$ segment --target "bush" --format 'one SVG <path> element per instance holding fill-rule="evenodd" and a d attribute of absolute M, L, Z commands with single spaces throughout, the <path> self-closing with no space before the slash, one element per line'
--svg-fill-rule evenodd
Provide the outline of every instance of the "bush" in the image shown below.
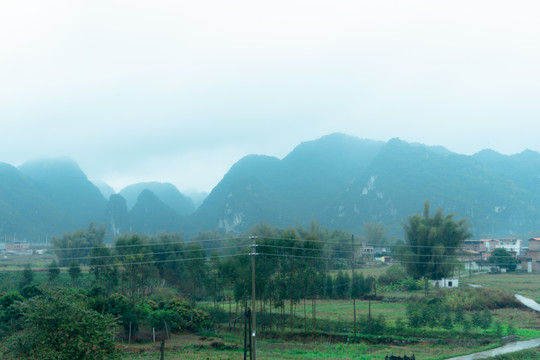
<path fill-rule="evenodd" d="M 438 296 L 443 302 L 447 306 L 452 310 L 462 309 L 468 311 L 478 311 L 486 309 L 513 308 L 517 308 L 522 307 L 521 303 L 511 294 L 502 290 L 494 289 L 480 288 L 464 287 L 466 288 L 450 289 L 441 289 Z"/>
<path fill-rule="evenodd" d="M 6 357 L 14 359 L 69 360 L 73 359 L 90 360 L 114 359 L 118 357 L 113 338 L 116 332 L 117 326 L 114 318 L 109 315 L 102 315 L 95 311 L 87 308 L 81 298 L 75 295 L 56 290 L 28 299 L 23 303 L 17 303 L 23 316 L 23 332 L 14 334 L 5 342 L 8 346 Z"/>
<path fill-rule="evenodd" d="M 407 278 L 405 270 L 399 265 L 391 265 L 385 272 L 385 273 L 378 277 L 378 283 L 382 286 L 387 286 L 395 284 L 399 284 L 403 280 Z"/>
<path fill-rule="evenodd" d="M 371 326 L 371 334 L 381 334 L 385 332 L 386 326 L 386 317 L 382 314 L 380 314 L 376 317 L 371 317 L 371 325 L 369 321 L 368 315 L 360 315 L 358 322 L 360 326 L 360 331 L 364 333 L 368 334 Z"/>
<path fill-rule="evenodd" d="M 395 324 L 395 329 L 397 332 L 401 332 L 401 331 L 405 330 L 406 325 L 404 321 L 401 317 L 400 317 L 396 319 Z"/>
<path fill-rule="evenodd" d="M 447 313 L 444 317 L 441 323 L 441 326 L 445 329 L 449 330 L 453 328 L 453 324 L 451 315 L 449 314 L 451 313 Z"/>
<path fill-rule="evenodd" d="M 125 296 L 115 293 L 109 296 L 105 296 L 101 291 L 99 286 L 94 288 L 91 292 L 94 296 L 88 299 L 89 307 L 94 310 L 104 314 L 109 314 L 119 319 L 122 326 L 125 330 L 129 329 L 131 323 L 132 330 L 137 330 L 139 325 L 138 321 L 137 312 L 132 302 L 128 300 Z"/>
<path fill-rule="evenodd" d="M 166 301 L 162 301 L 158 304 L 158 308 L 152 311 L 149 316 L 152 326 L 160 329 L 164 327 L 164 321 L 166 321 L 171 331 L 185 330 L 196 331 L 209 327 L 211 325 L 210 316 L 207 312 L 192 307 L 191 304 L 181 299 L 174 298 Z"/>
<path fill-rule="evenodd" d="M 448 309 L 443 306 L 437 298 L 433 300 L 419 300 L 415 302 L 409 303 L 407 306 L 407 314 L 409 321 L 410 327 L 422 327 L 420 326 L 436 327 L 439 325 L 440 319 L 439 319 L 442 314 L 448 313 Z"/>
<path fill-rule="evenodd" d="M 400 281 L 400 286 L 402 290 L 411 291 L 415 291 L 421 289 L 421 288 L 418 283 L 415 279 L 411 277 L 408 277 Z"/>
<path fill-rule="evenodd" d="M 16 291 L 12 291 L 14 292 L 9 292 L 0 297 L 0 328 L 2 333 L 11 331 L 20 330 L 20 319 L 22 315 L 17 304 L 25 299 Z"/>

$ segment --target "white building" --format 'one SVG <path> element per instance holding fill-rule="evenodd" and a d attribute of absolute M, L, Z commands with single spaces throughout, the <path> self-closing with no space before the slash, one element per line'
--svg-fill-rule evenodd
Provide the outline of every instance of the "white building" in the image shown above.
<path fill-rule="evenodd" d="M 432 280 L 430 281 L 431 285 L 437 288 L 457 288 L 459 285 L 459 280 L 456 276 L 456 278 L 445 278 L 438 280 Z"/>
<path fill-rule="evenodd" d="M 519 257 L 522 253 L 522 240 L 514 237 L 505 237 L 507 238 L 502 238 L 498 240 L 498 242 L 495 246 L 495 248 L 502 248 L 509 252 L 514 252 Z"/>

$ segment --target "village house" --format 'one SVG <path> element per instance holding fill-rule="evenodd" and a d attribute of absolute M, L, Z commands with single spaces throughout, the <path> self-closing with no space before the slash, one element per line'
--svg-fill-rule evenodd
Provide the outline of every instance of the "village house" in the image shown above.
<path fill-rule="evenodd" d="M 29 243 L 25 241 L 14 241 L 12 242 L 6 243 L 6 247 L 5 248 L 6 252 L 11 252 L 15 253 L 28 252 L 29 250 Z"/>
<path fill-rule="evenodd" d="M 540 271 L 540 238 L 532 238 L 528 240 L 529 244 L 528 249 L 525 255 L 519 258 L 521 265 L 521 269 L 529 272 L 536 271 Z"/>
<path fill-rule="evenodd" d="M 462 247 L 463 250 L 475 253 L 482 255 L 491 253 L 494 249 L 499 248 L 504 248 L 507 252 L 515 254 L 516 256 L 520 256 L 522 253 L 522 240 L 515 237 L 505 237 L 500 239 L 490 239 L 468 240 L 464 240 Z"/>
<path fill-rule="evenodd" d="M 499 239 L 495 244 L 495 248 L 501 248 L 505 249 L 508 253 L 513 253 L 519 257 L 522 253 L 522 240 L 515 237 L 506 237 Z"/>

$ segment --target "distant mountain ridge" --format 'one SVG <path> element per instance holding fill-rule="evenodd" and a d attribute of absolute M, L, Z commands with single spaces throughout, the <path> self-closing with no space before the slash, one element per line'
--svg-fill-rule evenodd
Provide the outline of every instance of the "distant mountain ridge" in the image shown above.
<path fill-rule="evenodd" d="M 144 182 L 127 186 L 118 193 L 125 198 L 127 203 L 128 209 L 132 209 L 137 203 L 139 195 L 145 190 L 149 190 L 153 193 L 164 203 L 180 215 L 187 215 L 192 213 L 196 210 L 192 199 L 180 193 L 174 185 L 169 183 L 153 182 Z"/>
<path fill-rule="evenodd" d="M 361 233 L 365 222 L 381 222 L 389 227 L 391 234 L 401 237 L 403 233 L 401 225 L 411 215 L 421 212 L 425 200 L 430 199 L 433 208 L 442 207 L 446 213 L 455 213 L 455 219 L 468 218 L 475 237 L 540 234 L 540 154 L 527 150 L 520 154 L 509 156 L 496 153 L 496 157 L 485 158 L 481 153 L 471 156 L 459 155 L 439 146 L 431 147 L 420 144 L 410 144 L 395 138 L 385 143 L 359 139 L 341 134 L 332 134 L 319 139 L 301 144 L 282 160 L 259 156 L 247 156 L 234 165 L 195 214 L 196 224 L 205 228 L 217 228 L 223 231 L 244 232 L 256 223 L 264 221 L 277 226 L 306 225 L 313 218 L 319 220 L 321 225 Z"/>
<path fill-rule="evenodd" d="M 68 159 L 39 160 L 26 163 L 17 168 L 7 164 L 0 164 L 0 236 L 26 237 L 34 241 L 41 238 L 88 226 L 92 222 L 106 225 L 111 236 L 133 231 L 151 233 L 181 231 L 188 237 L 202 230 L 242 233 L 261 222 L 283 227 L 306 225 L 313 219 L 330 228 L 362 233 L 364 222 L 381 222 L 389 228 L 391 235 L 402 236 L 401 224 L 411 215 L 422 212 L 425 199 L 430 199 L 433 208 L 442 207 L 446 213 L 455 213 L 455 219 L 468 218 L 474 237 L 490 237 L 514 235 L 533 237 L 540 235 L 540 154 L 530 150 L 509 157 L 487 149 L 471 156 L 459 155 L 439 146 L 433 147 L 393 139 L 387 142 L 366 140 L 342 134 L 331 134 L 315 140 L 302 143 L 282 159 L 260 155 L 248 155 L 233 165 L 220 182 L 197 209 L 191 199 L 177 190 L 172 184 L 153 182 L 132 185 L 106 199 L 95 185 L 91 183 L 76 163 Z M 100 183 L 100 188 L 110 194 L 110 189 Z"/>

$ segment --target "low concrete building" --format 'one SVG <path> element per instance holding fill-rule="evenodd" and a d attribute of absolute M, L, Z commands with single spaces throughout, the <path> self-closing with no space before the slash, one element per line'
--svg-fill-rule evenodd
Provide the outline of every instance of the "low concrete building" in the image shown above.
<path fill-rule="evenodd" d="M 438 280 L 432 280 L 430 281 L 431 285 L 437 288 L 457 288 L 459 285 L 459 280 L 456 276 L 456 278 L 445 278 Z"/>

